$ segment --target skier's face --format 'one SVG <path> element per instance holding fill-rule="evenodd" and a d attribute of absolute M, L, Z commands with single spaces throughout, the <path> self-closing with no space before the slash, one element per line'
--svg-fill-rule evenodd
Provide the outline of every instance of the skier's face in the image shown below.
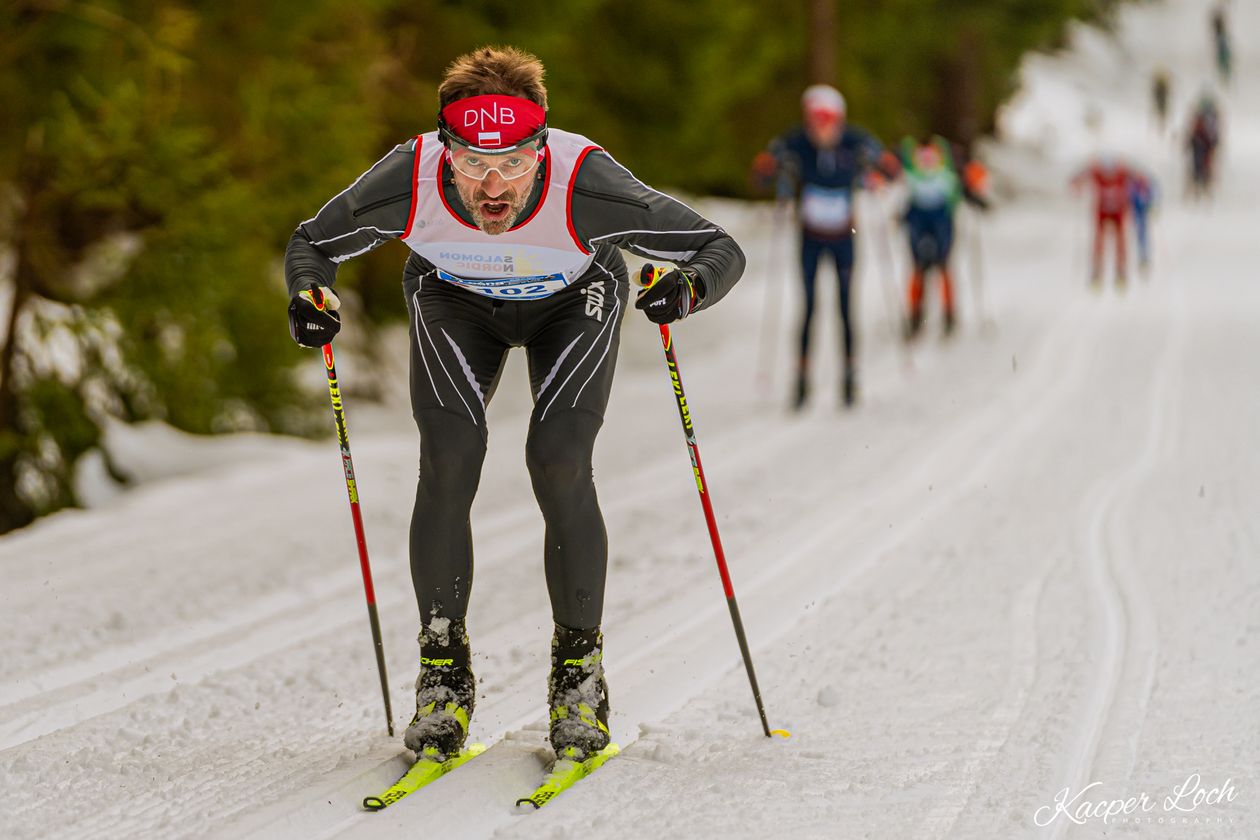
<path fill-rule="evenodd" d="M 453 176 L 460 197 L 478 228 L 491 235 L 503 234 L 515 223 L 527 201 L 536 178 L 527 176 L 508 180 L 496 169 L 490 169 L 482 180 L 475 179 L 453 168 Z"/>
<path fill-rule="evenodd" d="M 930 145 L 922 145 L 915 151 L 914 158 L 915 163 L 918 169 L 925 171 L 933 171 L 941 167 L 942 161 L 941 155 L 938 149 Z"/>
<path fill-rule="evenodd" d="M 823 109 L 810 109 L 805 111 L 805 123 L 807 134 L 816 147 L 832 147 L 838 142 L 844 127 L 844 115 L 833 110 Z"/>

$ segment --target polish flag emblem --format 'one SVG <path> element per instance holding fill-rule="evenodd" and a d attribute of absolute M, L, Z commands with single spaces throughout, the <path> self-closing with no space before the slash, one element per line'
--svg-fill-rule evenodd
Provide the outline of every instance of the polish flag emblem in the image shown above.
<path fill-rule="evenodd" d="M 478 132 L 478 145 L 483 147 L 496 146 L 502 144 L 501 132 L 497 131 L 491 132 Z"/>

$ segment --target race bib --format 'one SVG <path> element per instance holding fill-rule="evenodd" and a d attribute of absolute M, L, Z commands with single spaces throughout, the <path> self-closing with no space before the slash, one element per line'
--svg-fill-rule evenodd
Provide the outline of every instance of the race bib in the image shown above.
<path fill-rule="evenodd" d="M 437 278 L 490 298 L 513 300 L 529 300 L 547 297 L 566 287 L 569 283 L 563 273 L 523 277 L 495 278 L 469 278 L 459 277 L 438 269 Z"/>
<path fill-rule="evenodd" d="M 810 230 L 822 233 L 836 234 L 849 232 L 852 226 L 850 196 L 848 188 L 830 188 L 807 184 L 802 191 L 800 210 L 803 225 Z"/>
<path fill-rule="evenodd" d="M 909 179 L 910 199 L 913 206 L 924 209 L 935 209 L 948 205 L 953 185 L 949 176 L 942 174 L 938 176 L 921 177 Z"/>

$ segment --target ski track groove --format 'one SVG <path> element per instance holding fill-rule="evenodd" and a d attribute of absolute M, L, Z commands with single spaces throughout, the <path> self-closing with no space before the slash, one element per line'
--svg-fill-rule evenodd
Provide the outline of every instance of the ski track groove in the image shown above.
<path fill-rule="evenodd" d="M 1110 475 L 1100 478 L 1084 496 L 1085 570 L 1093 607 L 1099 622 L 1102 654 L 1076 741 L 1066 757 L 1067 766 L 1058 789 L 1068 788 L 1074 793 L 1094 781 L 1109 729 L 1128 728 L 1129 736 L 1122 735 L 1125 757 L 1112 762 L 1113 780 L 1128 779 L 1136 762 L 1138 742 L 1154 682 L 1158 656 L 1157 628 L 1146 599 L 1143 578 L 1134 570 L 1132 541 L 1123 539 L 1123 513 L 1135 500 L 1142 479 L 1152 473 L 1175 443 L 1173 415 L 1178 411 L 1177 389 L 1181 386 L 1181 360 L 1187 331 L 1184 302 L 1178 298 L 1165 308 L 1173 314 L 1172 334 L 1162 348 L 1146 403 L 1148 420 L 1144 441 L 1136 457 Z M 1060 815 L 1049 837 L 1061 840 L 1076 824 Z M 1128 671 L 1136 672 L 1133 679 L 1124 679 Z"/>
<path fill-rule="evenodd" d="M 981 772 L 1007 742 L 1015 726 L 1023 716 L 1037 675 L 1038 655 L 1038 636 L 1037 625 L 1044 585 L 1052 569 L 1046 567 L 1039 576 L 1025 583 L 1013 599 L 1010 610 L 1011 646 L 1011 671 L 998 704 L 985 723 L 960 772 L 961 780 L 938 798 L 940 804 L 933 808 L 913 835 L 922 838 L 943 838 L 956 836 L 953 832 L 959 816 L 971 802 L 979 785 Z"/>

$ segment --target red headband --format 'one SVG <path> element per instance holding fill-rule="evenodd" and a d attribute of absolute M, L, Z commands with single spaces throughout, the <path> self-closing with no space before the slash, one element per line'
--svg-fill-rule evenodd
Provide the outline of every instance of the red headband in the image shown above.
<path fill-rule="evenodd" d="M 481 95 L 462 99 L 451 103 L 441 110 L 441 117 L 447 130 L 464 143 L 482 149 L 510 148 L 519 144 L 545 127 L 546 113 L 543 108 L 531 101 L 520 97 L 504 95 Z"/>
<path fill-rule="evenodd" d="M 840 122 L 844 112 L 828 108 L 812 107 L 806 109 L 806 117 L 811 123 L 815 123 L 823 125 L 830 125 Z"/>

